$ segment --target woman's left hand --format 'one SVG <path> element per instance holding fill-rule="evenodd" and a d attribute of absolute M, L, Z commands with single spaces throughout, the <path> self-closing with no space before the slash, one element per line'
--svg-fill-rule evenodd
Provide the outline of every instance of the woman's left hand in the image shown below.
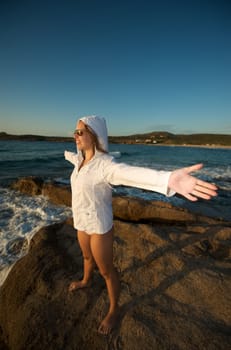
<path fill-rule="evenodd" d="M 182 195 L 188 199 L 192 201 L 197 201 L 198 198 L 202 198 L 208 200 L 217 195 L 217 190 L 219 189 L 215 185 L 199 179 L 189 174 L 199 170 L 203 167 L 203 164 L 197 164 L 195 165 L 175 170 L 171 174 L 169 180 L 168 187 L 172 190 Z"/>

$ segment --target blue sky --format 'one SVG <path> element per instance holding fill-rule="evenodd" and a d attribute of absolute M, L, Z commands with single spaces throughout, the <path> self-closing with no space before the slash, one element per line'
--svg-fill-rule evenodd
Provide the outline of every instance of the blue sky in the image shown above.
<path fill-rule="evenodd" d="M 223 0 L 201 0 L 123 1 L 79 0 L 71 1 L 1 0 L 0 8 L 0 131 L 16 134 L 34 134 L 64 136 L 70 136 L 78 117 L 91 114 L 103 115 L 107 121 L 110 135 L 125 135 L 159 130 L 177 133 L 231 133 L 231 2 Z"/>

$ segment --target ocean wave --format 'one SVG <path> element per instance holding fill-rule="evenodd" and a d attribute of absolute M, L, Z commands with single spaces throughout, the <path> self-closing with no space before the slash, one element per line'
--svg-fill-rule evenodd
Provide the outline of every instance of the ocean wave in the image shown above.
<path fill-rule="evenodd" d="M 140 155 L 140 152 L 135 152 L 137 151 L 133 152 L 129 152 L 124 151 L 120 152 L 121 154 L 121 156 L 130 157 L 135 157 Z"/>
<path fill-rule="evenodd" d="M 64 160 L 64 156 L 62 155 L 51 156 L 47 155 L 42 155 L 44 156 L 39 156 L 35 157 L 31 156 L 25 157 L 26 156 L 16 158 L 12 157 L 11 159 L 0 159 L 0 163 L 7 166 L 8 164 L 12 164 L 13 163 L 18 164 L 23 163 L 23 164 L 32 162 L 36 163 L 43 162 L 55 162 L 59 161 Z"/>
<path fill-rule="evenodd" d="M 35 233 L 41 228 L 48 225 L 65 220 L 67 217 L 71 216 L 71 209 L 63 206 L 56 206 L 52 204 L 43 196 L 30 197 L 6 188 L 0 188 L 0 225 L 1 229 L 0 234 L 0 285 L 5 276 L 11 265 L 27 252 L 29 242 Z"/>

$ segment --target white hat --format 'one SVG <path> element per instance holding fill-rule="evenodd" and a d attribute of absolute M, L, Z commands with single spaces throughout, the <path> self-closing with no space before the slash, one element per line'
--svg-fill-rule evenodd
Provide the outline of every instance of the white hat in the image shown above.
<path fill-rule="evenodd" d="M 86 116 L 79 119 L 79 121 L 81 121 L 86 125 L 88 126 L 94 131 L 98 138 L 100 144 L 102 148 L 106 151 L 108 151 L 108 133 L 105 119 L 102 117 L 101 117 L 93 115 L 89 116 Z"/>

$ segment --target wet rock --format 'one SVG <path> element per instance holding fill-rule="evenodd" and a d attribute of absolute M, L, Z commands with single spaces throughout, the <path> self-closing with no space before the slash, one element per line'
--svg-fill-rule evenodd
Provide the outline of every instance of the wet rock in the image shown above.
<path fill-rule="evenodd" d="M 47 197 L 48 197 L 51 202 L 57 205 L 65 205 L 71 207 L 71 193 L 70 186 L 66 186 L 62 185 L 57 186 L 56 184 L 52 183 L 45 183 L 43 186 L 42 190 L 42 194 Z"/>
<path fill-rule="evenodd" d="M 31 176 L 33 177 L 26 177 L 15 181 L 11 186 L 12 189 L 16 190 L 28 195 L 43 195 L 49 198 L 51 202 L 55 204 L 62 205 L 71 206 L 71 195 L 70 186 L 58 185 L 52 182 L 45 182 L 42 178 Z"/>
<path fill-rule="evenodd" d="M 19 191 L 25 194 L 30 195 L 40 195 L 42 191 L 43 181 L 43 179 L 39 177 L 36 177 L 32 176 L 30 177 L 22 178 L 18 180 L 11 185 L 11 188 L 17 191 Z"/>
<path fill-rule="evenodd" d="M 115 218 L 123 220 L 131 221 L 136 222 L 167 222 L 171 223 L 175 222 L 182 223 L 196 221 L 198 217 L 184 209 L 175 207 L 170 204 L 158 201 L 146 201 L 141 199 L 137 199 L 130 197 L 123 197 L 117 196 L 113 198 L 113 211 Z"/>

